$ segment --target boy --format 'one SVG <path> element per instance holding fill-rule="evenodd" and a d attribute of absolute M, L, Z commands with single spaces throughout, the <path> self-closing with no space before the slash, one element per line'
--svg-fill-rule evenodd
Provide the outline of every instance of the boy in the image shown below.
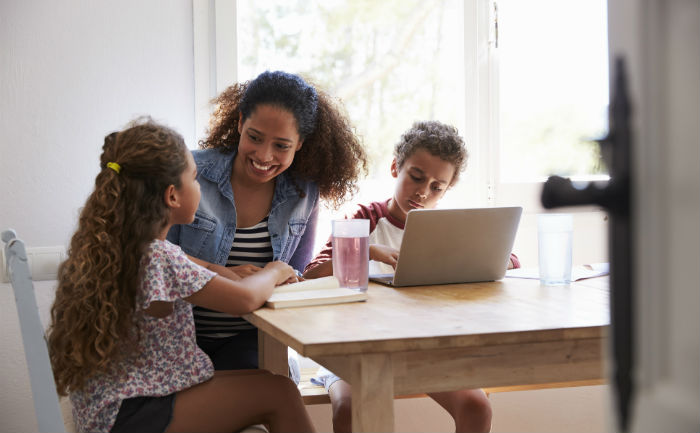
<path fill-rule="evenodd" d="M 397 179 L 393 197 L 385 201 L 361 206 L 350 218 L 370 219 L 369 251 L 370 259 L 370 273 L 390 273 L 396 265 L 407 213 L 413 209 L 433 209 L 449 188 L 455 184 L 466 163 L 468 155 L 462 139 L 454 127 L 435 121 L 416 122 L 404 135 L 395 147 L 391 170 L 392 176 Z M 433 393 L 427 394 L 449 412 L 454 419 L 457 432 L 489 432 L 491 424 L 491 409 L 489 399 L 481 389 Z M 333 411 L 333 427 L 335 433 L 351 431 L 351 385 L 322 368 L 316 381 L 324 383 L 330 397 Z M 332 275 L 332 249 L 330 239 L 325 248 L 306 266 L 304 278 L 314 278 Z M 511 254 L 509 268 L 520 267 L 517 256 Z"/>

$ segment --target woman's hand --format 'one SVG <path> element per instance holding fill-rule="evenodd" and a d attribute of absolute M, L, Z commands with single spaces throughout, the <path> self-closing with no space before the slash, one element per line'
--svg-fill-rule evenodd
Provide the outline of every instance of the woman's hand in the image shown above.
<path fill-rule="evenodd" d="M 276 286 L 284 283 L 296 282 L 298 281 L 296 273 L 292 267 L 285 263 L 280 261 L 275 261 L 273 262 L 267 263 L 263 269 L 271 271 L 276 273 Z"/>
<path fill-rule="evenodd" d="M 385 263 L 392 266 L 395 270 L 399 255 L 399 250 L 385 245 L 377 244 L 372 244 L 369 248 L 369 259 Z"/>
<path fill-rule="evenodd" d="M 248 264 L 240 265 L 227 268 L 236 274 L 241 278 L 245 278 L 246 277 L 254 274 L 263 269 L 259 267 L 254 265 Z"/>
<path fill-rule="evenodd" d="M 233 269 L 229 267 L 219 266 L 213 267 L 213 266 L 208 269 L 215 271 L 216 272 L 223 277 L 227 278 L 231 280 L 236 281 L 240 280 L 242 277 L 236 273 Z"/>

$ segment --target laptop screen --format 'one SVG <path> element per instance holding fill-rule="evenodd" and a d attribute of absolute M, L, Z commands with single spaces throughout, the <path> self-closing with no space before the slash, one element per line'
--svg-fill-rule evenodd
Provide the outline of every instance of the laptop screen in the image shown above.
<path fill-rule="evenodd" d="M 504 277 L 522 211 L 522 207 L 494 207 L 488 208 L 412 210 L 408 213 L 397 266 L 394 275 L 370 275 L 371 280 L 386 283 L 390 278 L 394 286 L 403 286 L 460 283 L 497 280 Z"/>

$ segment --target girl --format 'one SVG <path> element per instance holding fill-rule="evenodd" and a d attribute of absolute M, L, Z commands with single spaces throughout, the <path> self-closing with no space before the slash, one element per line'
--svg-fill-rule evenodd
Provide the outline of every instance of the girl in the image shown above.
<path fill-rule="evenodd" d="M 58 391 L 62 395 L 70 394 L 76 426 L 81 431 L 98 432 L 156 431 L 160 432 L 197 431 L 233 432 L 252 424 L 266 423 L 271 430 L 311 431 L 312 427 L 298 391 L 290 379 L 261 371 L 214 373 L 210 359 L 196 346 L 191 303 L 236 314 L 244 314 L 261 306 L 277 284 L 296 278 L 292 268 L 282 262 L 271 262 L 260 272 L 234 282 L 190 261 L 178 247 L 164 239 L 171 225 L 191 223 L 201 195 L 195 164 L 181 136 L 169 129 L 145 119 L 106 137 L 94 189 L 81 212 L 78 228 L 71 241 L 68 258 L 60 267 L 55 301 L 51 310 L 52 322 L 48 337 L 49 351 Z"/>
<path fill-rule="evenodd" d="M 189 255 L 210 263 L 227 266 L 242 277 L 256 272 L 267 262 L 281 260 L 301 272 L 311 258 L 320 197 L 333 204 L 341 203 L 354 189 L 357 179 L 366 166 L 366 155 L 346 117 L 330 97 L 298 76 L 280 71 L 262 73 L 252 81 L 228 87 L 217 99 L 208 137 L 200 144 L 203 149 L 193 152 L 199 173 L 198 177 L 202 190 L 202 199 L 194 221 L 190 225 L 173 226 L 167 238 Z M 241 318 L 222 313 L 220 309 L 194 308 L 198 344 L 211 358 L 217 370 L 258 368 L 257 329 Z"/>

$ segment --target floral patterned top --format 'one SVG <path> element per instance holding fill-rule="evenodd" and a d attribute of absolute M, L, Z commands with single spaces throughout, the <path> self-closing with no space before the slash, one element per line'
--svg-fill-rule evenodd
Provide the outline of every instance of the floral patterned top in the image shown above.
<path fill-rule="evenodd" d="M 140 292 L 137 296 L 137 318 L 141 331 L 140 348 L 135 355 L 114 366 L 110 373 L 98 374 L 88 379 L 85 388 L 70 394 L 76 426 L 80 432 L 108 432 L 115 422 L 122 400 L 142 396 L 165 396 L 209 380 L 213 375 L 213 366 L 207 355 L 197 346 L 192 311 L 192 305 L 182 299 L 198 291 L 217 274 L 190 261 L 179 247 L 167 241 L 153 240 L 142 262 L 145 270 Z M 173 302 L 173 313 L 163 318 L 156 318 L 142 313 L 154 301 Z"/>

